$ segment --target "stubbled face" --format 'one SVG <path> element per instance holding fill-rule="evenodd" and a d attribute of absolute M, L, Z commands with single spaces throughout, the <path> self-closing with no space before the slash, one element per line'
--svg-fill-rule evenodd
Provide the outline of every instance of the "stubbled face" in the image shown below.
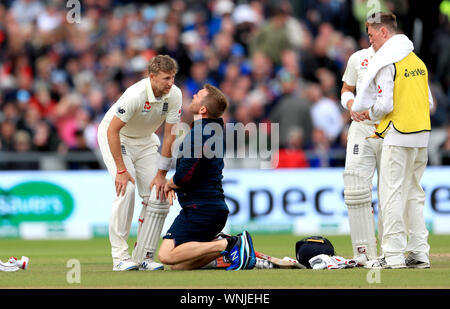
<path fill-rule="evenodd" d="M 202 103 L 203 98 L 208 94 L 207 90 L 204 88 L 200 90 L 195 94 L 194 95 L 191 104 L 189 107 L 192 114 L 199 114 L 200 109 L 202 106 L 201 101 Z"/>
<path fill-rule="evenodd" d="M 154 95 L 158 97 L 159 96 L 169 93 L 172 86 L 173 86 L 176 73 L 157 72 L 159 73 L 156 74 L 150 73 L 150 78 L 153 91 Z"/>
<path fill-rule="evenodd" d="M 374 27 L 369 25 L 367 30 L 370 44 L 372 44 L 375 51 L 379 51 L 378 50 L 384 43 L 386 41 L 385 34 L 386 29 L 382 27 L 379 29 L 374 28 Z"/>

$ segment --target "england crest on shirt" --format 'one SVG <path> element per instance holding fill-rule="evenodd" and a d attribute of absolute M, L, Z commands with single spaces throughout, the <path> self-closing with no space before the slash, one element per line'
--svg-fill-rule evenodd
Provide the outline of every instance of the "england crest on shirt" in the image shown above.
<path fill-rule="evenodd" d="M 164 101 L 161 113 L 161 115 L 168 113 L 168 104 L 170 104 L 166 101 Z"/>

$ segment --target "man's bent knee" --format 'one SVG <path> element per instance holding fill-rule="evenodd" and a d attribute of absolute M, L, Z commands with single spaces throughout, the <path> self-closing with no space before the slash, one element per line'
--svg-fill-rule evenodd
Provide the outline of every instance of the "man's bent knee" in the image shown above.
<path fill-rule="evenodd" d="M 158 253 L 158 257 L 161 263 L 168 265 L 172 265 L 175 264 L 171 256 L 171 252 L 175 246 L 174 245 L 174 240 L 170 239 L 164 239 L 162 243 Z"/>
<path fill-rule="evenodd" d="M 161 252 L 161 250 L 158 254 L 158 259 L 159 257 L 160 262 L 166 265 L 172 265 L 173 263 L 173 262 L 170 257 L 170 254 L 165 252 Z"/>

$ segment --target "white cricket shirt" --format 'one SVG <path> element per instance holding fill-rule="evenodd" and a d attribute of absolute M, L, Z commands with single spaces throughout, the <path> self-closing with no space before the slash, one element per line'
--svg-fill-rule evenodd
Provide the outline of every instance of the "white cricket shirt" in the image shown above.
<path fill-rule="evenodd" d="M 372 58 L 376 54 L 372 46 L 368 48 L 359 50 L 352 54 L 348 60 L 346 69 L 341 80 L 350 86 L 356 86 L 356 93 L 358 93 L 359 88 L 363 79 L 365 71 L 367 70 L 368 65 Z M 375 103 L 376 97 L 376 89 L 371 84 L 366 91 L 367 98 L 372 98 Z M 374 124 L 380 121 L 376 121 L 366 120 L 361 123 L 368 124 Z M 347 106 L 342 106 L 346 109 L 347 109 Z"/>
<path fill-rule="evenodd" d="M 179 123 L 181 116 L 182 96 L 182 92 L 177 86 L 173 85 L 169 93 L 157 98 L 154 95 L 150 82 L 150 78 L 145 78 L 129 87 L 122 95 L 115 104 L 113 104 L 104 117 L 100 125 L 107 128 L 113 117 L 116 116 L 127 124 L 120 130 L 120 135 L 131 138 L 139 138 L 151 136 L 161 125 L 165 121 L 168 123 Z"/>

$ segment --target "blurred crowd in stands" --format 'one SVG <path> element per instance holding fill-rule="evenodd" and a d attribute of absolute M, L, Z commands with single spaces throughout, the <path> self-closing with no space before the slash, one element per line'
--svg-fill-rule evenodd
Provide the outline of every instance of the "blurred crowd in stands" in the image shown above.
<path fill-rule="evenodd" d="M 191 123 L 192 117 L 187 108 L 194 93 L 207 82 L 217 86 L 227 95 L 231 104 L 225 118 L 226 122 L 247 124 L 252 123 L 279 123 L 279 151 L 276 167 L 331 167 L 344 165 L 347 132 L 351 119 L 340 103 L 341 78 L 350 55 L 358 49 L 370 47 L 363 23 L 369 11 L 379 8 L 396 14 L 400 28 L 415 44 L 415 52 L 427 63 L 435 106 L 432 116 L 432 128 L 441 134 L 436 146 L 440 155 L 437 164 L 450 165 L 450 31 L 448 10 L 443 9 L 449 1 L 431 0 L 427 1 L 397 0 L 370 1 L 372 8 L 364 0 L 246 0 L 184 0 L 139 2 L 112 0 L 88 0 L 78 1 L 56 0 L 8 0 L 0 2 L 0 152 L 54 152 L 62 154 L 97 150 L 96 129 L 104 114 L 128 86 L 146 77 L 146 64 L 155 54 L 168 54 L 178 61 L 179 69 L 175 82 L 183 91 L 183 122 Z M 0 169 L 34 169 L 38 166 L 8 163 Z M 79 22 L 74 22 L 67 16 L 75 13 L 77 2 L 81 11 Z M 92 164 L 68 166 L 67 168 L 100 168 Z M 270 134 L 270 125 L 265 133 L 248 131 L 248 135 Z"/>

